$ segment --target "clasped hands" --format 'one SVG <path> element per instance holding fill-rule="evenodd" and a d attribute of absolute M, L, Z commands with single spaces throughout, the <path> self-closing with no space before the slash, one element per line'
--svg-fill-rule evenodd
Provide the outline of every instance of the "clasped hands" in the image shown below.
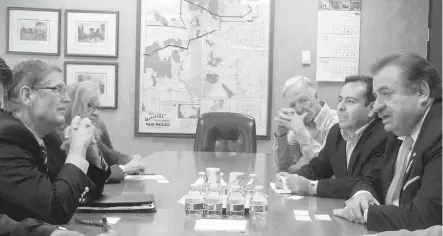
<path fill-rule="evenodd" d="M 304 121 L 308 113 L 303 113 L 302 115 L 298 115 L 293 108 L 284 108 L 279 111 L 277 115 L 274 119 L 277 125 L 277 129 L 278 135 L 282 135 L 283 132 L 287 132 L 287 130 L 291 130 L 295 133 L 297 133 L 301 130 L 305 128 L 305 124 Z"/>
<path fill-rule="evenodd" d="M 283 184 L 282 177 L 286 178 L 286 184 L 289 190 L 293 193 L 301 195 L 309 195 L 309 188 L 310 180 L 296 174 L 292 174 L 292 175 L 286 172 L 281 172 L 276 174 L 275 182 L 276 186 L 276 188 L 283 188 Z"/>
<path fill-rule="evenodd" d="M 98 148 L 96 144 L 97 136 L 95 130 L 96 128 L 92 124 L 89 118 L 84 118 L 82 119 L 78 116 L 73 118 L 70 126 L 66 127 L 64 131 L 64 136 L 65 140 L 61 146 L 61 149 L 65 151 L 68 155 L 72 153 L 77 154 L 81 156 L 85 156 L 87 161 L 94 165 L 98 167 L 102 167 L 102 157 L 100 156 Z"/>

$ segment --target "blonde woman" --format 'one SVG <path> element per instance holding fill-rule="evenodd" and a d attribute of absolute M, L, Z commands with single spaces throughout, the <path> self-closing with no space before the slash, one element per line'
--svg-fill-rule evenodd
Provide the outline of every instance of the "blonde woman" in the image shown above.
<path fill-rule="evenodd" d="M 101 110 L 99 96 L 100 94 L 98 85 L 94 82 L 86 81 L 67 86 L 67 92 L 71 100 L 71 101 L 66 110 L 65 117 L 67 121 L 76 116 L 84 117 L 88 117 L 96 128 L 96 136 L 98 148 L 102 153 L 105 160 L 111 167 L 111 177 L 107 180 L 115 182 L 123 180 L 126 174 L 142 174 L 144 170 L 144 167 L 140 166 L 140 156 L 136 155 L 128 156 L 114 150 L 108 132 L 104 123 L 100 120 L 99 111 Z M 65 124 L 68 126 L 71 124 Z"/>

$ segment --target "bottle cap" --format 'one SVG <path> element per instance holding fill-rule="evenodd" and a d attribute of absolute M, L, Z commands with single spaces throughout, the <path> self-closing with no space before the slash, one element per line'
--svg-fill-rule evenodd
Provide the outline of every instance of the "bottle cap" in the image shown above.
<path fill-rule="evenodd" d="M 205 172 L 198 172 L 198 174 L 199 176 L 204 175 L 205 175 Z"/>
<path fill-rule="evenodd" d="M 257 186 L 255 186 L 255 190 L 262 190 L 263 188 L 263 186 L 259 185 Z"/>
<path fill-rule="evenodd" d="M 250 174 L 251 179 L 253 177 L 257 177 L 257 174 Z"/>

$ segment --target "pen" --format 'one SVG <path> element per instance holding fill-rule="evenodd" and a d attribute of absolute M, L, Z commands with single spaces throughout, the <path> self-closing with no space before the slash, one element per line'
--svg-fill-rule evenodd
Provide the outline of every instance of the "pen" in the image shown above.
<path fill-rule="evenodd" d="M 104 224 L 100 221 L 90 220 L 83 220 L 79 218 L 77 218 L 74 220 L 78 223 L 88 225 L 98 226 L 102 226 Z"/>

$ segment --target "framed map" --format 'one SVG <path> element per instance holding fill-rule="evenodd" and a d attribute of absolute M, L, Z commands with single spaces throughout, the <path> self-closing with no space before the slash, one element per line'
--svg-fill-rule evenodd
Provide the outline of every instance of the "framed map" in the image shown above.
<path fill-rule="evenodd" d="M 272 76 L 272 54 L 273 0 L 210 0 L 206 1 L 196 0 L 138 0 L 136 80 L 135 136 L 180 137 L 194 137 L 199 116 L 207 112 L 233 112 L 251 115 L 256 120 L 256 131 L 258 139 L 269 139 L 270 135 Z"/>

